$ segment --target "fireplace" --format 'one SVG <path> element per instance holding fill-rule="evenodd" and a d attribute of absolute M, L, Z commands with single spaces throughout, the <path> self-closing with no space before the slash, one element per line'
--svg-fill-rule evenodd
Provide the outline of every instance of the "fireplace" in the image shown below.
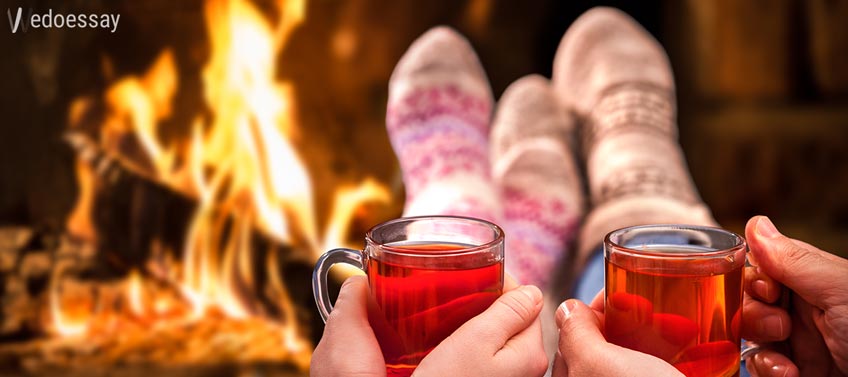
<path fill-rule="evenodd" d="M 136 51 L 132 46 L 95 57 L 98 83 L 68 95 L 61 140 L 69 150 L 76 191 L 64 221 L 55 229 L 3 227 L 3 298 L 0 367 L 4 374 L 100 374 L 231 375 L 236 374 L 303 375 L 308 369 L 311 352 L 322 327 L 313 306 L 309 286 L 312 265 L 323 250 L 341 246 L 358 247 L 358 239 L 374 223 L 399 215 L 397 169 L 389 158 L 359 171 L 340 165 L 353 163 L 343 146 L 313 141 L 345 130 L 318 110 L 303 111 L 302 98 L 317 95 L 316 90 L 286 76 L 287 47 L 306 16 L 306 1 L 255 2 L 243 0 L 216 0 L 179 4 L 118 5 L 126 33 L 142 39 L 164 23 L 168 33 L 188 33 L 185 38 L 162 37 L 158 46 Z M 112 38 L 101 31 L 85 31 L 90 38 Z M 49 43 L 53 35 L 43 35 L 45 48 L 67 48 Z M 380 141 L 351 140 L 356 148 Z M 35 60 L 33 69 L 59 62 Z M 69 9 L 56 3 L 50 14 Z M 61 54 L 48 59 L 64 60 Z"/>

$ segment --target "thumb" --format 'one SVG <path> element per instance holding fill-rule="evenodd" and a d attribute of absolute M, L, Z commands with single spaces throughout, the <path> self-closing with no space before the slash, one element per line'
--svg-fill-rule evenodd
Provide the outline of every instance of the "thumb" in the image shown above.
<path fill-rule="evenodd" d="M 538 316 L 542 308 L 543 298 L 542 292 L 537 287 L 530 285 L 525 285 L 504 293 L 486 310 L 463 325 L 450 337 L 472 343 L 476 346 L 490 347 L 493 354 L 502 348 L 510 338 L 531 326 Z"/>
<path fill-rule="evenodd" d="M 829 294 L 834 286 L 848 286 L 848 260 L 839 257 L 821 250 L 803 242 L 789 238 L 781 234 L 766 216 L 758 216 L 750 219 L 746 227 L 746 233 L 750 250 L 763 272 L 797 293 L 803 298 L 814 305 L 820 307 L 825 307 L 835 304 Z"/>
<path fill-rule="evenodd" d="M 590 308 L 580 301 L 575 299 L 569 299 L 562 303 L 556 312 L 557 324 L 559 328 L 559 351 L 566 364 L 571 365 L 575 365 L 579 359 L 584 358 L 584 352 L 596 353 L 597 349 L 585 346 L 589 344 L 605 344 L 606 340 L 601 331 L 602 326 L 598 317 Z"/>
<path fill-rule="evenodd" d="M 607 342 L 602 332 L 602 322 L 597 312 L 578 300 L 574 299 L 568 299 L 557 309 L 557 323 L 559 327 L 559 356 L 562 358 L 554 363 L 554 375 L 629 376 L 648 376 L 652 377 L 669 376 L 683 376 L 675 368 L 657 357 L 627 349 Z"/>
<path fill-rule="evenodd" d="M 356 328 L 369 327 L 367 315 L 367 306 L 368 284 L 367 280 L 362 276 L 352 276 L 343 282 L 342 286 L 332 311 L 327 321 L 325 328 L 334 326 L 341 327 L 340 331 L 351 326 Z"/>
<path fill-rule="evenodd" d="M 371 297 L 368 291 L 368 282 L 364 276 L 353 276 L 345 280 L 341 288 L 334 307 L 325 325 L 322 343 L 325 339 L 342 342 L 351 339 L 358 339 L 363 343 L 374 347 L 378 347 L 374 331 L 369 320 L 369 311 L 374 310 Z M 376 319 L 381 316 L 372 316 Z"/>
<path fill-rule="evenodd" d="M 310 376 L 337 376 L 341 374 L 367 376 L 386 372 L 383 368 L 384 360 L 377 340 L 368 320 L 369 301 L 368 284 L 367 280 L 361 276 L 354 276 L 347 279 L 342 286 L 334 307 L 325 326 L 323 335 L 311 358 Z M 338 357 L 341 353 L 347 357 Z M 375 370 L 375 365 L 381 366 Z"/>

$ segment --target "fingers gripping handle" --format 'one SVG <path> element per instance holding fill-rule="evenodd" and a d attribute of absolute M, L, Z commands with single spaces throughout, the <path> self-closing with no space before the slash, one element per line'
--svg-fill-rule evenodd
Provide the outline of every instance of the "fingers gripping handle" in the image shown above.
<path fill-rule="evenodd" d="M 341 263 L 345 263 L 365 271 L 363 253 L 358 250 L 339 248 L 328 251 L 319 258 L 313 271 L 312 284 L 314 298 L 320 314 L 325 324 L 330 313 L 334 308 L 329 296 L 328 283 L 328 274 L 330 269 L 334 264 Z"/>
<path fill-rule="evenodd" d="M 746 361 L 758 353 L 763 350 L 759 344 L 755 342 L 751 341 L 743 340 L 742 344 L 741 359 L 744 361 Z"/>
<path fill-rule="evenodd" d="M 742 339 L 741 350 L 740 356 L 742 361 L 747 362 L 751 358 L 758 353 L 763 350 L 762 346 L 758 343 L 753 341 Z M 746 245 L 746 255 L 744 268 L 746 269 L 751 267 L 755 267 L 755 261 L 751 260 L 752 255 L 749 248 Z M 745 277 L 743 273 L 743 287 L 747 283 L 744 281 Z M 744 307 L 744 301 L 743 304 Z"/>

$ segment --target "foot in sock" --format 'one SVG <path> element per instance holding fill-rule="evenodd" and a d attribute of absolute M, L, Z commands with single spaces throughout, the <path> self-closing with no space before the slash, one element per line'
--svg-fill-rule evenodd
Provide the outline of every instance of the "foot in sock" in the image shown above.
<path fill-rule="evenodd" d="M 507 235 L 507 250 L 511 251 L 506 270 L 522 284 L 533 284 L 545 289 L 559 272 L 570 251 L 583 210 L 583 189 L 574 154 L 574 119 L 559 104 L 547 80 L 540 76 L 531 75 L 518 80 L 507 89 L 499 101 L 492 128 L 491 141 L 491 158 L 494 181 L 501 191 L 504 213 L 503 226 Z"/>
<path fill-rule="evenodd" d="M 470 44 L 453 30 L 445 27 L 438 27 L 430 30 L 416 40 L 397 64 L 390 80 L 386 123 L 390 141 L 399 160 L 406 191 L 404 216 L 429 215 L 460 215 L 481 218 L 499 223 L 501 212 L 498 194 L 492 182 L 488 157 L 488 139 L 492 105 L 492 93 L 485 74 Z"/>
<path fill-rule="evenodd" d="M 574 239 L 584 211 L 584 197 L 582 179 L 575 159 L 574 120 L 572 114 L 561 107 L 548 81 L 540 76 L 531 75 L 518 80 L 505 91 L 498 104 L 491 132 L 491 157 L 494 182 L 500 188 L 504 209 L 503 226 L 507 235 L 506 240 L 509 256 L 506 260 L 506 270 L 521 283 L 538 285 L 545 293 L 545 308 L 542 312 L 543 343 L 551 358 L 556 354 L 557 333 L 553 312 L 566 293 L 571 272 L 570 265 Z"/>
<path fill-rule="evenodd" d="M 582 125 L 582 153 L 584 157 L 592 207 L 580 232 L 576 264 L 581 266 L 590 251 L 599 246 L 607 232 L 621 227 L 651 223 L 681 223 L 707 225 L 716 224 L 708 209 L 701 200 L 692 181 L 681 149 L 677 141 L 675 93 L 672 71 L 665 52 L 656 40 L 630 17 L 616 9 L 600 7 L 586 12 L 572 24 L 561 41 L 554 62 L 553 85 L 563 105 L 574 109 Z"/>

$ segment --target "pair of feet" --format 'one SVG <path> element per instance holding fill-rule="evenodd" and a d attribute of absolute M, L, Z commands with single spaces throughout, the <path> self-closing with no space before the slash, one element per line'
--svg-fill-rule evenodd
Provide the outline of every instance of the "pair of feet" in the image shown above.
<path fill-rule="evenodd" d="M 654 39 L 625 13 L 609 8 L 594 8 L 583 15 L 567 30 L 556 54 L 552 81 L 533 75 L 519 79 L 504 92 L 493 114 L 494 103 L 485 72 L 467 40 L 445 26 L 432 29 L 415 41 L 397 65 L 390 81 L 386 128 L 400 164 L 406 191 L 405 216 L 448 214 L 483 218 L 502 225 L 507 235 L 507 271 L 520 282 L 550 289 L 557 277 L 582 265 L 591 250 L 598 246 L 607 232 L 621 227 L 646 223 L 681 223 L 713 225 L 714 220 L 697 195 L 677 140 L 673 76 L 664 50 Z"/>

